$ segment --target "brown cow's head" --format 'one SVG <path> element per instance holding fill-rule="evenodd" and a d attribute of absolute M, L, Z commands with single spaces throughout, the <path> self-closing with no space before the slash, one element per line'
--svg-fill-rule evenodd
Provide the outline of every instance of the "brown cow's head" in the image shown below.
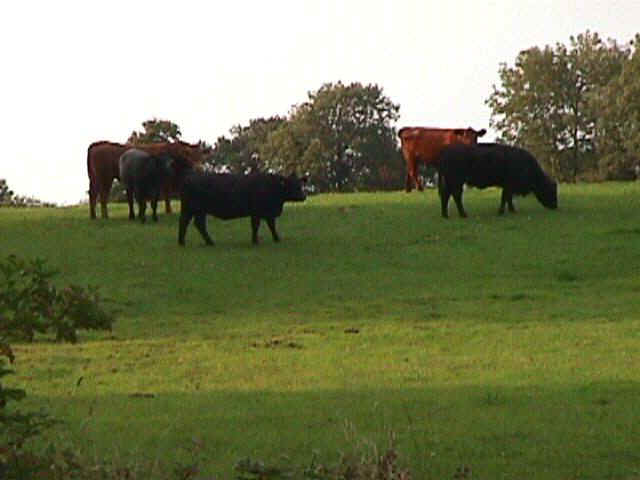
<path fill-rule="evenodd" d="M 192 165 L 203 163 L 206 153 L 202 147 L 201 143 L 196 144 L 192 144 L 178 140 L 171 144 L 180 154 L 183 157 L 189 160 Z"/>

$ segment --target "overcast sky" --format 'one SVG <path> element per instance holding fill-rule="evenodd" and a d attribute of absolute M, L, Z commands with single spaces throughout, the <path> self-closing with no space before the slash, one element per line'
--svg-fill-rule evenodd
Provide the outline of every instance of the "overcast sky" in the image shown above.
<path fill-rule="evenodd" d="M 88 188 L 86 149 L 93 140 L 125 141 L 133 130 L 140 130 L 142 121 L 156 117 L 178 123 L 186 141 L 205 140 L 212 143 L 236 124 L 245 125 L 253 118 L 287 114 L 291 106 L 302 102 L 327 81 L 377 83 L 392 101 L 401 105 L 399 125 L 488 128 L 490 113 L 484 102 L 491 93 L 501 61 L 512 65 L 518 52 L 529 47 L 569 43 L 569 37 L 589 30 L 624 43 L 640 31 L 640 0 L 526 0 L 380 1 L 376 0 L 216 1 L 135 1 L 38 2 L 21 0 L 4 3 L 0 20 L 0 134 L 3 140 L 0 174 L 17 193 L 63 204 L 80 201 Z"/>

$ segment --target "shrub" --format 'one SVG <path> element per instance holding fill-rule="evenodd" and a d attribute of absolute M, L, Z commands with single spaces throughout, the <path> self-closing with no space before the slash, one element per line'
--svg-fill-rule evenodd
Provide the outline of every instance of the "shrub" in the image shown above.
<path fill-rule="evenodd" d="M 30 459 L 34 457 L 23 450 L 25 442 L 29 439 L 40 434 L 43 430 L 48 428 L 56 422 L 43 412 L 35 412 L 23 413 L 17 410 L 13 411 L 8 408 L 9 401 L 21 401 L 27 394 L 23 389 L 8 388 L 2 384 L 2 378 L 15 372 L 5 367 L 7 358 L 10 364 L 14 362 L 14 357 L 11 347 L 4 339 L 0 338 L 0 478 L 30 478 L 35 469 L 32 461 L 25 462 L 25 457 Z"/>
<path fill-rule="evenodd" d="M 50 281 L 58 272 L 48 269 L 43 259 L 37 259 L 26 262 L 11 254 L 4 262 L 0 262 L 0 338 L 23 341 L 32 341 L 36 333 L 44 333 L 54 332 L 57 341 L 77 342 L 77 329 L 110 330 L 114 319 L 113 313 L 102 308 L 100 304 L 101 300 L 97 288 L 90 286 L 86 289 L 72 284 L 60 290 Z"/>

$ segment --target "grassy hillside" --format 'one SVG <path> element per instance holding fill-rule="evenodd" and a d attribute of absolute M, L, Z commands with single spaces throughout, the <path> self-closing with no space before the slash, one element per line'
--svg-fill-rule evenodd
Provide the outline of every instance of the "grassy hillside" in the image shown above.
<path fill-rule="evenodd" d="M 111 205 L 112 220 L 89 221 L 87 208 L 16 210 L 0 209 L 0 238 L 3 252 L 49 259 L 47 264 L 60 270 L 59 282 L 98 285 L 120 313 L 112 334 L 83 334 L 80 345 L 59 345 L 46 341 L 18 346 L 15 384 L 27 389 L 30 405 L 43 405 L 68 424 L 55 433 L 55 442 L 72 444 L 86 455 L 155 459 L 170 464 L 189 455 L 183 450 L 196 438 L 208 472 L 230 479 L 234 462 L 247 455 L 274 463 L 305 464 L 315 455 L 330 464 L 360 440 L 384 446 L 392 432 L 402 460 L 418 478 L 451 478 L 458 465 L 471 465 L 475 478 L 632 478 L 640 474 L 640 355 L 640 183 L 560 186 L 558 211 L 545 210 L 532 196 L 517 201 L 518 214 L 497 217 L 498 190 L 469 190 L 464 197 L 469 219 L 460 219 L 450 206 L 451 220 L 441 220 L 435 191 L 312 196 L 303 204 L 287 205 L 278 225 L 283 241 L 274 245 L 265 224 L 261 229 L 262 244 L 251 246 L 249 219 L 224 222 L 209 218 L 209 230 L 217 244 L 206 248 L 193 225 L 188 231 L 186 249 L 177 246 L 177 215 L 161 216 L 158 225 L 129 223 L 125 205 Z"/>

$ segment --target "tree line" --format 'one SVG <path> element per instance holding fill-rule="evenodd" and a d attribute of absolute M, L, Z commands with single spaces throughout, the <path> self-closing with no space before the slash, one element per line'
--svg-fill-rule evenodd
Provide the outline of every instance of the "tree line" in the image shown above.
<path fill-rule="evenodd" d="M 554 46 L 532 47 L 519 53 L 513 65 L 501 64 L 499 70 L 500 85 L 493 85 L 493 90 L 486 103 L 492 110 L 490 125 L 501 135 L 498 140 L 519 145 L 531 150 L 556 178 L 562 181 L 595 180 L 618 180 L 635 178 L 635 169 L 640 161 L 640 57 L 640 33 L 627 43 L 620 44 L 614 39 L 603 40 L 597 33 L 587 32 L 571 38 L 568 45 L 558 43 Z"/>
<path fill-rule="evenodd" d="M 491 109 L 490 125 L 498 134 L 497 141 L 521 146 L 531 151 L 554 177 L 563 182 L 632 179 L 640 159 L 640 56 L 637 49 L 640 35 L 622 45 L 613 39 L 603 40 L 597 33 L 587 31 L 569 39 L 568 45 L 557 43 L 553 46 L 533 47 L 519 52 L 512 66 L 503 62 L 499 67 L 499 85 L 494 85 L 485 103 Z M 337 82 L 324 84 L 318 90 L 310 92 L 306 101 L 292 106 L 287 115 L 251 119 L 247 125 L 235 125 L 212 145 L 202 142 L 210 151 L 206 165 L 213 171 L 241 173 L 257 169 L 281 172 L 297 171 L 309 175 L 317 192 L 402 189 L 405 172 L 396 129 L 400 106 L 387 97 L 379 85 Z M 182 136 L 179 126 L 169 121 L 153 119 L 143 123 L 143 131 L 133 131 L 127 141 L 134 143 L 177 140 Z M 434 124 L 433 120 L 425 119 L 425 124 Z"/>

